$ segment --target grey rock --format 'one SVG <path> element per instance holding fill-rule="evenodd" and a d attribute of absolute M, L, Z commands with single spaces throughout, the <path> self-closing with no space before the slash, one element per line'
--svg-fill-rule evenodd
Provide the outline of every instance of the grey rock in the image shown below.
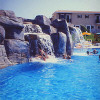
<path fill-rule="evenodd" d="M 0 17 L 3 18 L 1 17 L 8 18 L 10 20 L 14 21 L 15 22 L 22 23 L 23 22 L 20 18 L 16 17 L 15 13 L 13 11 L 7 10 L 0 10 Z"/>
<path fill-rule="evenodd" d="M 18 21 L 21 23 L 23 23 L 24 19 L 21 17 L 17 17 Z"/>
<path fill-rule="evenodd" d="M 59 33 L 53 33 L 55 34 L 51 34 L 51 38 L 53 43 L 54 48 L 54 52 L 56 56 L 58 54 L 59 44 Z"/>
<path fill-rule="evenodd" d="M 11 66 L 12 64 L 7 57 L 4 57 L 5 64 L 8 66 Z"/>
<path fill-rule="evenodd" d="M 0 45 L 5 38 L 5 30 L 1 25 L 0 28 Z"/>
<path fill-rule="evenodd" d="M 22 21 L 18 18 L 16 17 L 14 12 L 9 10 L 0 10 L 0 24 L 7 26 L 8 25 L 12 27 L 16 27 L 16 26 L 21 28 L 22 26 L 23 28 Z"/>
<path fill-rule="evenodd" d="M 7 27 L 9 28 L 5 28 L 6 32 L 5 40 L 6 39 L 13 39 L 24 40 L 24 31 L 21 29 L 13 27 L 14 28 L 11 27 Z"/>
<path fill-rule="evenodd" d="M 56 33 L 57 33 L 57 29 L 52 26 L 51 25 L 51 20 L 45 16 L 41 15 L 37 15 L 39 16 L 36 16 L 35 20 L 32 22 L 41 26 L 40 27 L 42 28 L 43 33 L 49 34 Z"/>
<path fill-rule="evenodd" d="M 6 16 L 12 18 L 16 17 L 15 16 L 15 13 L 13 11 L 7 10 L 0 10 L 0 16 Z"/>
<path fill-rule="evenodd" d="M 0 10 L 0 23 L 4 28 L 6 32 L 6 38 L 9 39 L 19 39 L 24 40 L 24 34 L 22 32 L 22 28 L 24 27 L 22 21 L 16 17 L 13 11 L 4 10 Z"/>
<path fill-rule="evenodd" d="M 7 27 L 12 27 L 13 28 L 14 27 L 22 29 L 24 27 L 23 24 L 24 23 L 21 23 L 19 19 L 17 17 L 15 18 L 10 18 L 6 16 L 0 16 L 0 23 L 4 28 Z"/>
<path fill-rule="evenodd" d="M 73 34 L 74 34 L 75 28 L 74 28 L 70 26 L 68 26 L 69 28 L 70 33 Z"/>
<path fill-rule="evenodd" d="M 28 35 L 25 35 L 25 40 L 29 42 L 30 54 L 30 56 L 34 56 L 38 54 L 38 38 L 36 34 L 32 34 L 32 33 Z"/>
<path fill-rule="evenodd" d="M 57 56 L 63 56 L 61 55 L 66 54 L 66 45 L 67 39 L 66 34 L 65 34 L 61 32 L 57 33 L 51 34 L 51 38 L 53 42 L 54 49 L 56 57 Z"/>
<path fill-rule="evenodd" d="M 39 25 L 33 24 L 32 26 L 33 30 L 33 33 L 43 33 L 41 27 Z"/>
<path fill-rule="evenodd" d="M 46 33 L 42 33 L 34 34 L 36 33 L 33 33 L 25 35 L 25 40 L 29 42 L 30 46 L 30 52 L 31 56 L 35 56 L 35 55 L 39 54 L 39 49 L 40 49 L 44 50 L 47 54 L 52 55 L 54 55 L 54 51 L 52 41 L 50 35 L 44 34 Z"/>
<path fill-rule="evenodd" d="M 4 10 L 0 10 L 0 25 L 2 25 L 4 27 L 6 35 L 5 36 L 6 39 L 17 39 L 24 40 L 24 33 L 22 31 L 23 27 L 24 28 L 22 20 L 16 17 L 13 11 Z"/>
<path fill-rule="evenodd" d="M 57 27 L 58 32 L 62 32 L 66 34 L 67 37 L 66 48 L 67 55 L 72 55 L 72 46 L 73 48 L 72 43 L 73 45 L 72 41 L 72 37 L 70 33 L 68 25 L 66 20 L 62 19 L 57 19 L 53 21 L 52 24 L 56 29 Z"/>
<path fill-rule="evenodd" d="M 7 57 L 4 45 L 0 45 L 0 69 L 8 66 L 11 66 L 12 64 Z"/>
<path fill-rule="evenodd" d="M 6 39 L 4 42 L 5 47 L 7 55 L 7 56 L 12 63 L 21 63 L 25 61 L 26 62 L 28 62 L 29 55 L 30 57 L 29 50 L 29 46 L 28 42 L 23 41 L 14 39 Z M 25 60 L 26 58 L 27 60 Z"/>
<path fill-rule="evenodd" d="M 68 26 L 66 25 L 67 23 L 67 21 L 62 19 L 57 19 L 53 21 L 52 24 L 53 27 L 57 28 L 58 32 L 61 32 L 66 33 L 67 30 L 68 32 Z"/>
<path fill-rule="evenodd" d="M 4 45 L 0 45 L 0 57 L 3 56 L 3 57 L 7 57 Z"/>
<path fill-rule="evenodd" d="M 35 24 L 24 24 L 24 29 L 23 29 L 25 33 L 42 33 L 42 30 L 40 26 Z"/>
<path fill-rule="evenodd" d="M 45 25 L 50 26 L 51 22 L 50 19 L 43 15 L 39 15 L 37 16 L 36 16 L 34 21 L 32 22 L 39 25 Z"/>
<path fill-rule="evenodd" d="M 33 19 L 29 19 L 23 18 L 23 22 L 29 22 L 33 23 Z"/>
<path fill-rule="evenodd" d="M 43 33 L 49 34 L 56 33 L 57 33 L 57 29 L 52 26 L 42 25 L 41 26 Z"/>
<path fill-rule="evenodd" d="M 50 26 L 50 34 L 57 33 L 57 29 L 52 26 Z"/>

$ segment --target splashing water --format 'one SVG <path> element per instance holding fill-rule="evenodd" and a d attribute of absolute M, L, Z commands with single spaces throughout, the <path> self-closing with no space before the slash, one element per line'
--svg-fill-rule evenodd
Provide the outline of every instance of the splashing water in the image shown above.
<path fill-rule="evenodd" d="M 73 40 L 75 44 L 80 43 L 82 44 L 85 40 L 80 29 L 76 27 L 72 27 L 74 28 L 73 34 L 72 37 L 73 35 Z"/>
<path fill-rule="evenodd" d="M 54 50 L 52 41 L 50 36 L 48 35 L 38 35 L 38 44 L 44 52 L 45 52 L 50 55 L 54 56 Z"/>
<path fill-rule="evenodd" d="M 59 60 L 54 56 L 48 55 L 48 58 L 44 61 L 43 59 L 39 58 L 31 58 L 31 61 L 29 62 L 38 62 L 49 63 L 50 62 L 51 63 L 55 63 Z"/>

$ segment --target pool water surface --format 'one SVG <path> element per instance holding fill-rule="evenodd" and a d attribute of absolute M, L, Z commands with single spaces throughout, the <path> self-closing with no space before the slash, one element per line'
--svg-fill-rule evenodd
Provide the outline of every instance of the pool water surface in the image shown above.
<path fill-rule="evenodd" d="M 92 55 L 88 56 L 86 53 L 87 49 L 82 50 L 80 49 L 75 49 L 72 58 L 73 61 L 70 61 L 65 59 L 57 58 L 57 61 L 52 63 L 53 62 L 34 62 L 18 65 L 8 67 L 0 70 L 0 100 L 100 100 L 100 63 L 98 55 L 100 54 L 100 49 L 95 49 L 99 51 L 99 54 L 97 55 Z M 92 51 L 92 49 L 89 49 L 89 51 Z"/>

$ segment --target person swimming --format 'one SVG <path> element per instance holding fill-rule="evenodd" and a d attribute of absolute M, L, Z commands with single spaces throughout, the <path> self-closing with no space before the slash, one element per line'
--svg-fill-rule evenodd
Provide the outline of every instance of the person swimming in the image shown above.
<path fill-rule="evenodd" d="M 91 52 L 87 51 L 87 54 L 90 55 L 97 54 L 99 52 L 95 49 L 94 48 L 93 52 Z"/>
<path fill-rule="evenodd" d="M 71 59 L 71 56 L 69 55 L 64 54 L 63 57 L 63 59 Z"/>
<path fill-rule="evenodd" d="M 48 57 L 47 53 L 45 52 L 41 49 L 39 49 L 40 54 L 40 58 L 44 60 L 45 62 Z"/>
<path fill-rule="evenodd" d="M 66 54 L 63 54 L 63 59 L 66 59 Z"/>
<path fill-rule="evenodd" d="M 95 54 L 99 53 L 98 52 L 95 48 L 92 53 Z"/>
<path fill-rule="evenodd" d="M 37 58 L 39 58 L 45 61 L 46 61 L 47 58 L 49 58 L 49 55 L 44 51 L 40 45 L 38 45 L 38 49 L 39 53 L 36 57 Z"/>
<path fill-rule="evenodd" d="M 63 54 L 63 59 L 66 59 L 70 61 L 71 62 L 73 62 L 73 60 L 72 60 L 70 55 Z"/>
<path fill-rule="evenodd" d="M 69 55 L 67 55 L 67 59 L 71 59 L 71 56 Z"/>
<path fill-rule="evenodd" d="M 89 51 L 87 51 L 88 56 L 89 55 Z"/>
<path fill-rule="evenodd" d="M 70 55 L 67 55 L 67 59 L 71 62 L 73 62 L 73 60 L 72 60 Z"/>

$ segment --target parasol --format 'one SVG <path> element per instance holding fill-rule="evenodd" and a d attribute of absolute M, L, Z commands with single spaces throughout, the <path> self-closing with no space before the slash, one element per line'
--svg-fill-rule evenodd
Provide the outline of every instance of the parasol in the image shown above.
<path fill-rule="evenodd" d="M 85 35 L 85 39 L 86 39 L 86 35 L 91 35 L 91 33 L 85 32 L 83 32 L 82 35 Z"/>

